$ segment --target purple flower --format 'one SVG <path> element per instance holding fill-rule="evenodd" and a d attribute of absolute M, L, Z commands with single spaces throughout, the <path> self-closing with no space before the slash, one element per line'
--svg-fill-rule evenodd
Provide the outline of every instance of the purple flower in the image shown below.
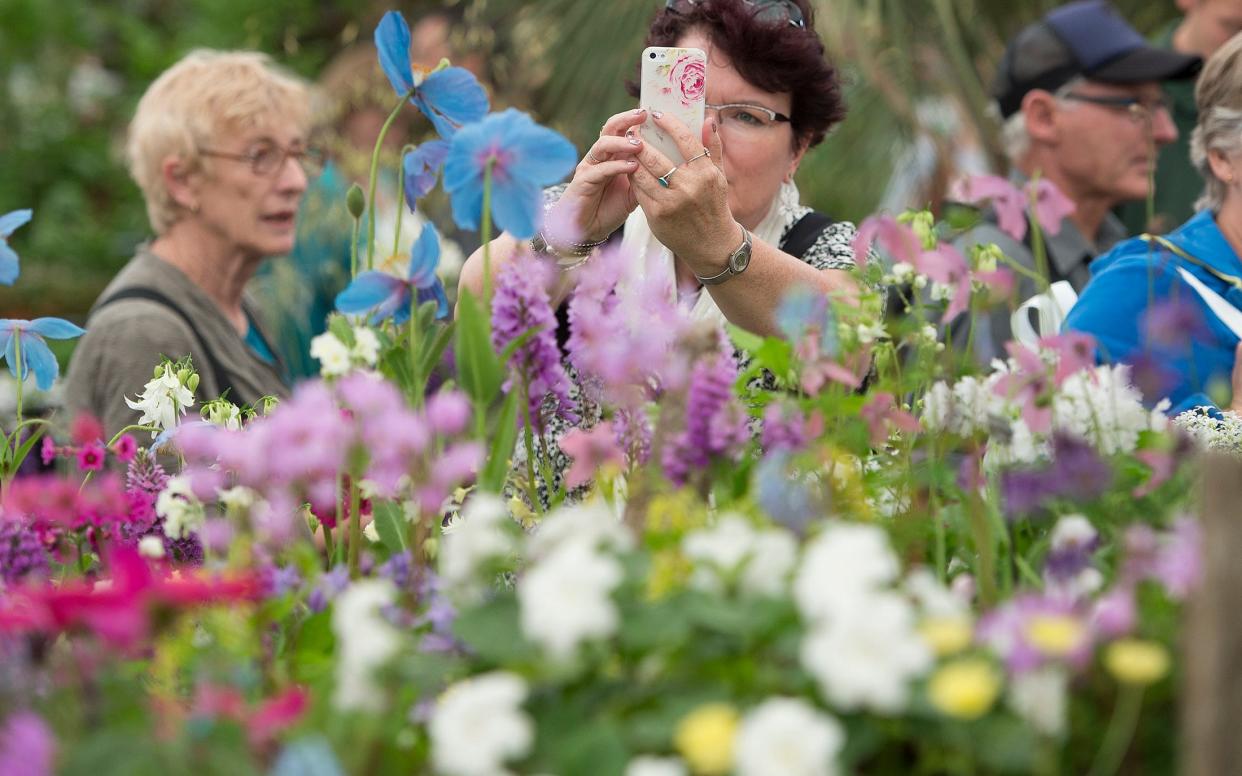
<path fill-rule="evenodd" d="M 404 589 L 409 586 L 412 575 L 412 559 L 409 552 L 403 551 L 393 555 L 377 568 L 378 575 L 391 580 L 398 589 Z"/>
<path fill-rule="evenodd" d="M 1193 342 L 1204 342 L 1209 340 L 1211 335 L 1197 303 L 1185 298 L 1172 298 L 1155 302 L 1143 312 L 1141 326 L 1145 343 L 1149 346 L 1161 349 L 1179 351 L 1187 350 Z"/>
<path fill-rule="evenodd" d="M 763 449 L 769 452 L 780 449 L 796 452 L 804 448 L 809 439 L 816 437 L 822 430 L 822 418 L 817 413 L 809 421 L 796 406 L 782 402 L 773 402 L 764 411 L 761 441 Z"/>
<path fill-rule="evenodd" d="M 1045 573 L 1053 582 L 1064 583 L 1071 582 L 1088 568 L 1095 552 L 1100 545 L 1099 535 L 1089 521 L 1081 515 L 1069 515 L 1061 518 L 1053 529 L 1050 548 L 1045 560 Z"/>
<path fill-rule="evenodd" d="M 307 605 L 313 613 L 323 612 L 335 598 L 348 587 L 350 579 L 348 567 L 342 564 L 321 575 L 307 599 Z"/>
<path fill-rule="evenodd" d="M 734 399 L 732 388 L 738 376 L 737 364 L 732 354 L 722 349 L 698 360 L 693 367 L 687 391 L 685 419 L 685 429 L 665 447 L 662 462 L 666 476 L 677 485 L 684 484 L 692 471 L 705 469 L 713 456 L 731 452 L 748 439 L 745 413 Z"/>
<path fill-rule="evenodd" d="M 641 410 L 619 409 L 613 418 L 612 426 L 617 444 L 632 465 L 645 465 L 649 459 L 653 434 L 651 421 L 647 414 Z"/>
<path fill-rule="evenodd" d="M 268 565 L 262 568 L 261 573 L 262 585 L 265 597 L 271 598 L 283 596 L 291 592 L 295 592 L 301 585 L 303 580 L 299 570 L 293 563 L 283 566 Z"/>
<path fill-rule="evenodd" d="M 428 222 L 413 246 L 405 280 L 378 270 L 371 270 L 360 273 L 347 288 L 338 294 L 335 301 L 337 310 L 347 314 L 371 313 L 372 324 L 389 317 L 399 326 L 409 319 L 414 301 L 421 303 L 433 299 L 437 302 L 437 317 L 446 317 L 449 311 L 447 298 L 442 283 L 436 274 L 440 253 L 440 245 L 438 235 L 434 227 Z"/>
<path fill-rule="evenodd" d="M 491 168 L 491 217 L 498 227 L 521 241 L 533 237 L 538 229 L 537 219 L 542 209 L 542 188 L 562 180 L 577 164 L 577 155 L 573 145 L 556 132 L 538 125 L 526 114 L 511 108 L 503 112 L 492 114 L 481 121 L 464 127 L 454 135 L 444 169 L 444 185 L 451 198 L 454 220 L 463 228 L 478 229 L 482 213 L 484 180 L 486 169 Z"/>
<path fill-rule="evenodd" d="M 0 772 L 9 776 L 49 776 L 53 773 L 56 745 L 53 733 L 41 717 L 30 711 L 23 711 L 9 715 L 0 731 Z"/>
<path fill-rule="evenodd" d="M 0 579 L 6 584 L 11 585 L 30 575 L 45 576 L 49 569 L 48 559 L 42 543 L 33 527 L 24 521 L 9 517 L 0 517 Z"/>
<path fill-rule="evenodd" d="M 1137 609 L 1132 588 L 1125 584 L 1119 584 L 1112 590 L 1100 597 L 1095 603 L 1091 618 L 1092 626 L 1098 634 L 1107 639 L 1114 639 L 1128 634 L 1133 631 L 1137 621 Z"/>
<path fill-rule="evenodd" d="M 49 389 L 59 374 L 59 366 L 56 358 L 46 344 L 43 338 L 60 339 L 69 339 L 81 336 L 85 330 L 61 318 L 42 317 L 32 321 L 9 319 L 0 319 L 0 349 L 9 365 L 9 370 L 15 378 L 23 381 L 33 371 L 38 388 L 45 391 Z M 19 367 L 17 349 L 20 343 L 21 363 Z"/>
<path fill-rule="evenodd" d="M 1081 502 L 1093 501 L 1107 491 L 1113 478 L 1112 467 L 1087 443 L 1070 435 L 1057 433 L 1053 439 L 1053 458 L 1052 476 L 1060 485 L 1060 495 Z"/>
<path fill-rule="evenodd" d="M 1184 516 L 1176 520 L 1157 557 L 1155 567 L 1155 575 L 1174 599 L 1183 600 L 1198 586 L 1202 573 L 1202 535 L 1201 526 L 1194 517 Z"/>
<path fill-rule="evenodd" d="M 1022 673 L 1036 669 L 1050 661 L 1064 661 L 1075 667 L 1082 668 L 1090 659 L 1093 635 L 1077 606 L 1068 599 L 1036 594 L 1024 594 L 1016 597 L 981 617 L 976 630 L 976 640 L 988 646 L 1003 659 L 1011 673 Z"/>
<path fill-rule="evenodd" d="M 492 302 L 492 346 L 500 353 L 519 337 L 529 331 L 535 332 L 512 353 L 509 362 L 511 374 L 502 387 L 507 393 L 515 388 L 515 375 L 526 389 L 531 423 L 540 432 L 544 425 L 543 408 L 546 397 L 551 397 L 556 414 L 571 423 L 579 422 L 570 395 L 571 384 L 562 364 L 560 351 L 556 341 L 556 319 L 544 287 L 546 267 L 532 257 L 522 255 L 506 266 L 498 275 L 497 286 Z"/>
<path fill-rule="evenodd" d="M 97 441 L 85 444 L 79 448 L 77 456 L 78 468 L 83 471 L 99 471 L 103 469 L 106 453 L 105 448 L 102 442 Z"/>
<path fill-rule="evenodd" d="M 15 282 L 20 272 L 19 259 L 15 251 L 8 245 L 7 240 L 16 229 L 30 221 L 32 217 L 32 210 L 24 209 L 10 212 L 0 217 L 0 284 L 11 285 Z"/>
<path fill-rule="evenodd" d="M 441 137 L 450 138 L 460 126 L 483 119 L 488 109 L 487 94 L 469 71 L 459 67 L 449 67 L 432 71 L 420 70 L 416 77 L 410 58 L 410 29 L 400 12 L 388 11 L 374 31 L 374 40 L 382 69 L 398 95 L 408 98 L 433 124 Z"/>
<path fill-rule="evenodd" d="M 433 433 L 445 436 L 452 436 L 462 433 L 468 426 L 471 416 L 471 405 L 469 399 L 459 391 L 451 390 L 438 392 L 428 399 L 425 409 L 426 418 Z"/>

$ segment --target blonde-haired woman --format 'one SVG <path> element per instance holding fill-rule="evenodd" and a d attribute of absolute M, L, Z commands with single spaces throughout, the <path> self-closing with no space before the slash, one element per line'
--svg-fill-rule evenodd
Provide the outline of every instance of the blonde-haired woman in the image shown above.
<path fill-rule="evenodd" d="M 295 217 L 309 177 L 318 166 L 318 155 L 308 148 L 309 92 L 305 83 L 275 67 L 266 56 L 255 52 L 193 51 L 161 75 L 144 93 L 130 127 L 127 150 L 130 172 L 144 195 L 154 236 L 110 283 L 95 304 L 69 370 L 65 395 L 71 411 L 87 411 L 101 419 L 110 433 L 138 419 L 123 399 L 140 391 L 161 357 L 192 356 L 201 377 L 198 397 L 213 398 L 225 392 L 234 403 L 251 403 L 266 395 L 285 395 L 281 366 L 243 289 L 263 259 L 288 253 L 293 248 Z"/>
<path fill-rule="evenodd" d="M 1199 120 L 1191 139 L 1191 155 L 1206 182 L 1205 192 L 1197 204 L 1198 212 L 1178 228 L 1163 236 L 1145 235 L 1121 243 L 1091 264 L 1092 278 L 1066 319 L 1065 328 L 1094 335 L 1102 360 L 1132 363 L 1134 377 L 1152 402 L 1169 397 L 1171 415 L 1199 406 L 1216 407 L 1208 393 L 1218 386 L 1226 391 L 1233 386 L 1230 409 L 1242 412 L 1242 371 L 1237 366 L 1242 349 L 1242 172 L 1242 36 L 1235 36 L 1207 61 L 1195 89 Z"/>

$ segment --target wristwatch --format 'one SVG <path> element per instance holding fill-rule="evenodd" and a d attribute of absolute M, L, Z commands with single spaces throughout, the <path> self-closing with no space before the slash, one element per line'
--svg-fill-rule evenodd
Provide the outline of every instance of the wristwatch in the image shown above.
<path fill-rule="evenodd" d="M 553 257 L 559 267 L 566 270 L 575 268 L 585 263 L 590 257 L 595 249 L 607 242 L 608 238 L 595 242 L 576 243 L 570 242 L 564 247 L 553 247 L 540 230 L 530 242 L 531 249 L 536 255 L 541 254 Z"/>
<path fill-rule="evenodd" d="M 727 263 L 725 270 L 713 276 L 705 277 L 696 275 L 696 279 L 704 286 L 718 285 L 742 273 L 749 267 L 752 251 L 752 237 L 749 231 L 742 227 L 743 240 L 741 245 L 728 256 Z"/>

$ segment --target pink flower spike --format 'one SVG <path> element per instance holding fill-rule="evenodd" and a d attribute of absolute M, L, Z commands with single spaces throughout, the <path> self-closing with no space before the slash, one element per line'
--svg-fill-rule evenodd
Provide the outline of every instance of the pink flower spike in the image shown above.
<path fill-rule="evenodd" d="M 923 244 L 911 228 L 899 222 L 891 215 L 878 215 L 869 217 L 862 222 L 852 242 L 856 265 L 861 268 L 865 266 L 873 243 L 877 244 L 896 261 L 914 265 Z"/>
<path fill-rule="evenodd" d="M 124 434 L 116 440 L 112 448 L 113 453 L 121 462 L 128 463 L 134 458 L 137 450 L 137 444 L 133 436 L 128 434 Z"/>
<path fill-rule="evenodd" d="M 106 453 L 104 446 L 101 442 L 95 441 L 83 445 L 78 451 L 77 456 L 78 466 L 81 471 L 99 471 L 103 469 Z"/>
<path fill-rule="evenodd" d="M 40 454 L 41 460 L 44 466 L 50 466 L 57 456 L 57 452 L 55 444 L 50 436 L 45 436 L 42 440 L 40 450 Z"/>
<path fill-rule="evenodd" d="M 600 423 L 588 431 L 575 429 L 566 434 L 560 441 L 560 448 L 574 461 L 565 475 L 565 484 L 568 489 L 576 488 L 591 480 L 602 466 L 609 464 L 624 467 L 624 457 L 619 447 L 611 424 Z"/>
<path fill-rule="evenodd" d="M 1046 179 L 1040 179 L 1036 184 L 1028 184 L 1028 191 L 1034 206 L 1037 221 L 1045 232 L 1051 235 L 1059 234 L 1063 220 L 1075 211 L 1076 206 L 1055 184 Z"/>
<path fill-rule="evenodd" d="M 1016 241 L 1022 241 L 1027 231 L 1026 211 L 1027 201 L 1026 195 L 1006 179 L 998 176 L 988 175 L 970 177 L 954 186 L 949 194 L 951 198 L 959 201 L 977 205 L 989 201 L 996 214 L 999 228 Z"/>

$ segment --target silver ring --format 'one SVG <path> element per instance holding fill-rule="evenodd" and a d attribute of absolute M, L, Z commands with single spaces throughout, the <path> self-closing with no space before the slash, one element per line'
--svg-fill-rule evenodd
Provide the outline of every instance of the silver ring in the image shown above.
<path fill-rule="evenodd" d="M 657 180 L 660 184 L 660 185 L 666 188 L 670 188 L 670 178 L 679 168 L 675 166 L 662 176 L 658 176 Z"/>
<path fill-rule="evenodd" d="M 603 162 L 596 158 L 593 154 L 591 150 L 588 150 L 585 158 L 592 164 L 599 164 Z"/>
<path fill-rule="evenodd" d="M 705 157 L 711 158 L 710 150 L 705 147 L 701 153 L 690 158 L 686 160 L 684 164 L 688 164 L 700 158 Z"/>

